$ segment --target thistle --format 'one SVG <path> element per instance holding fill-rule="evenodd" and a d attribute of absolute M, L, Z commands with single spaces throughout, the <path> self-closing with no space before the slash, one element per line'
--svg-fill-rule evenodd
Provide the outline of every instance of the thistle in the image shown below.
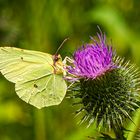
<path fill-rule="evenodd" d="M 79 48 L 74 54 L 71 63 L 72 64 L 68 67 L 69 79 L 71 81 L 75 84 L 72 84 L 71 89 L 72 92 L 71 97 L 75 99 L 79 99 L 75 104 L 81 107 L 76 111 L 77 114 L 84 113 L 83 117 L 80 122 L 88 121 L 88 126 L 95 122 L 96 122 L 97 126 L 104 126 L 102 128 L 113 129 L 115 133 L 117 138 L 120 138 L 120 131 L 124 125 L 126 118 L 131 120 L 132 112 L 136 110 L 139 106 L 139 97 L 138 90 L 139 92 L 140 81 L 138 69 L 133 65 L 128 62 L 123 62 L 125 60 L 116 55 L 111 46 L 106 45 L 106 36 L 101 33 L 97 35 L 99 40 L 92 39 L 93 43 L 86 44 Z"/>

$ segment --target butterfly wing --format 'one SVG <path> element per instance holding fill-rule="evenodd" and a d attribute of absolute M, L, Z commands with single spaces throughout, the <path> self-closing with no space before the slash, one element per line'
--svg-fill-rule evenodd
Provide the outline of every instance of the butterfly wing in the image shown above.
<path fill-rule="evenodd" d="M 5 78 L 14 83 L 15 83 L 15 89 L 17 94 L 20 98 L 26 102 L 31 104 L 37 107 L 37 108 L 41 108 L 47 106 L 56 105 L 60 104 L 64 97 L 65 96 L 67 87 L 65 82 L 63 78 L 63 72 L 59 72 L 59 74 L 55 74 L 54 71 L 52 55 L 36 51 L 32 51 L 20 49 L 12 47 L 0 47 L 0 71 L 5 77 Z"/>

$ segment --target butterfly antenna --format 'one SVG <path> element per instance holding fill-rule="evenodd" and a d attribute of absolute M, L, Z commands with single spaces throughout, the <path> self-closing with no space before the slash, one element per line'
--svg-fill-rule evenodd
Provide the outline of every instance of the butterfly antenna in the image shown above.
<path fill-rule="evenodd" d="M 69 41 L 69 37 L 67 38 L 65 38 L 57 50 L 55 54 L 56 56 L 57 54 L 63 45 L 68 39 Z"/>

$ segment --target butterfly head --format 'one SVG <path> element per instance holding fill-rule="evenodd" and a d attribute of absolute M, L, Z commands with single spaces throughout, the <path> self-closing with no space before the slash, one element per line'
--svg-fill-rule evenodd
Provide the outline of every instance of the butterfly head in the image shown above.
<path fill-rule="evenodd" d="M 65 73 L 63 61 L 62 63 L 62 56 L 61 58 L 60 54 L 58 54 L 59 51 L 63 45 L 69 38 L 68 38 L 64 39 L 64 40 L 59 47 L 56 52 L 53 56 L 53 63 L 54 69 L 54 73 L 58 74 L 62 74 L 63 73 L 64 74 Z"/>
<path fill-rule="evenodd" d="M 61 58 L 60 54 L 55 54 L 57 55 L 53 55 L 53 60 L 54 64 L 55 64 L 60 61 L 62 61 L 62 56 Z"/>
<path fill-rule="evenodd" d="M 64 65 L 62 61 L 62 56 L 61 58 L 60 54 L 57 54 L 53 55 L 53 64 L 55 71 L 54 69 L 54 73 L 59 74 L 63 73 L 64 69 Z"/>

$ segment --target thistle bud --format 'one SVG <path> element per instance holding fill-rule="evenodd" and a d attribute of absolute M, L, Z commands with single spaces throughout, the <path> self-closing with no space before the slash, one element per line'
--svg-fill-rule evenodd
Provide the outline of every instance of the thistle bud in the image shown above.
<path fill-rule="evenodd" d="M 74 83 L 71 87 L 72 92 L 71 96 L 75 99 L 79 99 L 81 101 L 74 104 L 80 104 L 80 108 L 75 112 L 78 113 L 84 112 L 84 115 L 80 122 L 87 121 L 90 126 L 94 122 L 96 122 L 97 126 L 101 125 L 105 128 L 113 129 L 117 135 L 117 130 L 122 128 L 126 119 L 131 119 L 132 112 L 136 110 L 139 106 L 139 93 L 138 93 L 140 85 L 140 81 L 138 69 L 133 65 L 128 62 L 124 62 L 123 58 L 118 57 L 112 49 L 112 47 L 107 45 L 105 35 L 101 34 L 97 34 L 99 41 L 93 39 L 93 43 L 84 45 L 74 53 L 73 58 L 73 63 L 68 68 L 68 72 L 71 78 Z"/>

